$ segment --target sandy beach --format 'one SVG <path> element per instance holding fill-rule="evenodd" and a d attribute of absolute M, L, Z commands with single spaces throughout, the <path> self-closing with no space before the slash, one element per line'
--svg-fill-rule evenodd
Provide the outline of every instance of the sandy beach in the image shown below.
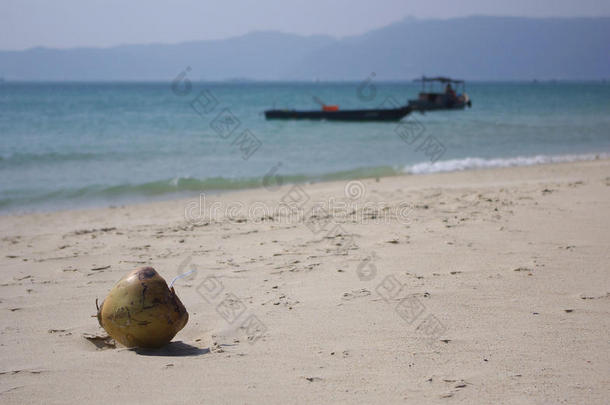
<path fill-rule="evenodd" d="M 0 261 L 0 402 L 5 403 L 415 403 L 607 403 L 610 391 L 610 160 L 585 162 L 299 185 L 270 185 L 266 188 L 172 201 L 116 207 L 0 217 L 1 250 Z M 112 345 L 96 322 L 96 306 L 123 275 L 140 266 L 152 266 L 168 281 L 192 268 L 196 272 L 175 282 L 176 291 L 190 314 L 189 322 L 170 345 L 160 350 L 134 350 Z"/>

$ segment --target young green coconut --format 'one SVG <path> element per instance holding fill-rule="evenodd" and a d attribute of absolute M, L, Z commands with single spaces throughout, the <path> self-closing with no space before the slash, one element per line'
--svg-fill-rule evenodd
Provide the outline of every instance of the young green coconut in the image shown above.
<path fill-rule="evenodd" d="M 186 324 L 188 320 L 188 314 L 184 306 L 176 294 L 173 287 L 169 288 L 165 280 L 151 267 L 144 267 L 131 272 L 121 279 L 113 288 L 98 309 L 97 317 L 100 325 L 118 342 L 128 347 L 157 348 L 166 345 Z"/>

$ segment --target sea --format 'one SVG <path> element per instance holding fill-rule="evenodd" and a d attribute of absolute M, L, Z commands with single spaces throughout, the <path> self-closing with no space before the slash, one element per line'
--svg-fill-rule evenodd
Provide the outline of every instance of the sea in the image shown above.
<path fill-rule="evenodd" d="M 606 158 L 610 152 L 610 82 L 468 82 L 465 89 L 473 105 L 465 110 L 412 113 L 399 122 L 363 123 L 265 120 L 264 109 L 320 109 L 319 102 L 337 106 L 341 109 L 401 106 L 418 95 L 421 85 L 411 82 L 375 82 L 373 75 L 358 82 L 193 82 L 183 74 L 172 81 L 152 83 L 86 83 L 0 82 L 0 214 L 110 206 L 281 184 L 317 182 L 404 174 L 423 175 L 436 172 L 468 170 Z"/>

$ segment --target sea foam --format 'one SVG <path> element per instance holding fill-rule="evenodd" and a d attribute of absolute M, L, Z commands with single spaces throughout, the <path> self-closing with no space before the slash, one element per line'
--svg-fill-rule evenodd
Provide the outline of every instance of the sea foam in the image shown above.
<path fill-rule="evenodd" d="M 406 173 L 413 174 L 421 174 L 459 171 L 476 169 L 527 166 L 542 164 L 583 161 L 589 161 L 599 159 L 605 159 L 610 157 L 610 153 L 599 153 L 597 154 L 551 155 L 538 155 L 526 157 L 522 156 L 507 158 L 496 158 L 488 159 L 476 157 L 469 157 L 461 159 L 445 160 L 433 162 L 423 162 L 407 166 L 402 170 Z"/>

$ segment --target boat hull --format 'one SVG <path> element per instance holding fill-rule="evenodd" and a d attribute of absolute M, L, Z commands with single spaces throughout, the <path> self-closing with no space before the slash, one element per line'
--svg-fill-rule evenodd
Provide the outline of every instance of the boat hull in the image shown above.
<path fill-rule="evenodd" d="M 269 110 L 265 111 L 265 115 L 266 119 L 296 119 L 319 120 L 344 121 L 399 121 L 411 112 L 412 108 L 408 106 L 404 106 L 396 109 L 375 109 L 326 111 L 309 111 L 287 110 Z"/>
<path fill-rule="evenodd" d="M 472 103 L 467 95 L 460 95 L 457 97 L 450 97 L 449 95 L 442 93 L 420 93 L 419 99 L 409 100 L 409 106 L 412 107 L 413 111 L 421 111 L 419 112 L 438 110 L 444 110 L 463 109 L 467 107 L 471 107 Z"/>

